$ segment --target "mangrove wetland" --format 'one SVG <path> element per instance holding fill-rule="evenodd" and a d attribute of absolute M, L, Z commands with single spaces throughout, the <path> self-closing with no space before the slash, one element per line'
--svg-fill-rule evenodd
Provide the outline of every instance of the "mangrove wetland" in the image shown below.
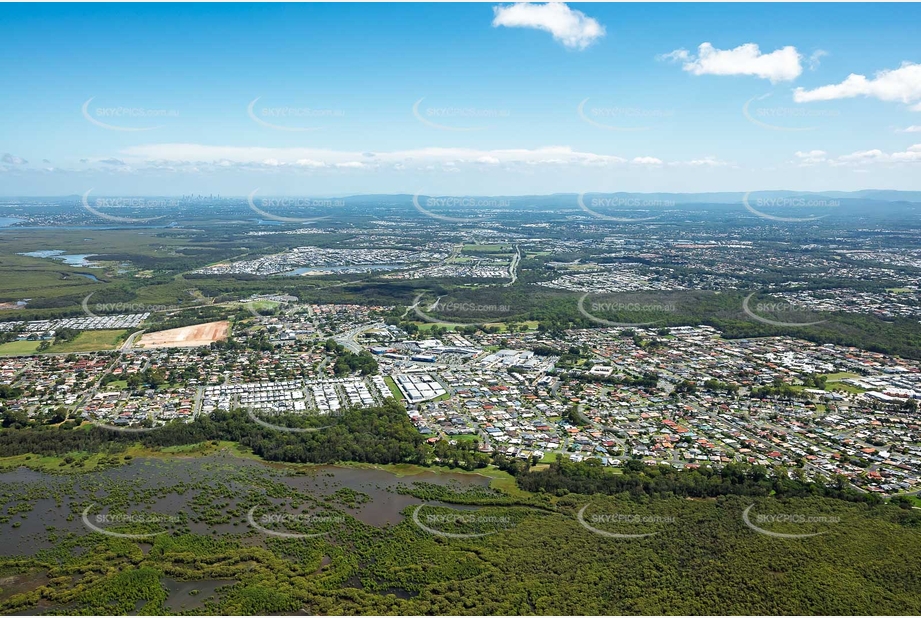
<path fill-rule="evenodd" d="M 407 424 L 405 411 L 391 400 L 382 407 L 344 413 L 331 428 L 308 432 L 284 432 L 261 427 L 240 410 L 140 434 L 126 434 L 86 425 L 0 431 L 0 530 L 0 611 L 6 614 L 474 614 L 917 614 L 921 609 L 921 512 L 908 500 L 886 502 L 836 483 L 813 484 L 785 471 L 738 465 L 685 471 L 633 462 L 614 472 L 590 461 L 539 463 L 478 453 L 474 444 L 429 444 Z"/>

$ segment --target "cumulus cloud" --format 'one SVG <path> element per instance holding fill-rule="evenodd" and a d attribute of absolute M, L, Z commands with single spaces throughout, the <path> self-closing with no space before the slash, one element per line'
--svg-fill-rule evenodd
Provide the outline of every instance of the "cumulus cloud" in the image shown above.
<path fill-rule="evenodd" d="M 917 133 L 921 132 L 921 125 L 913 125 L 902 129 L 898 129 L 897 132 L 900 133 Z"/>
<path fill-rule="evenodd" d="M 660 165 L 664 162 L 662 160 L 654 157 L 645 156 L 641 157 L 635 157 L 631 162 L 635 164 L 650 165 Z"/>
<path fill-rule="evenodd" d="M 13 155 L 9 153 L 5 153 L 2 157 L 2 163 L 9 165 L 24 165 L 29 162 L 23 158 Z"/>
<path fill-rule="evenodd" d="M 501 5 L 493 7 L 494 13 L 493 26 L 532 28 L 548 32 L 558 41 L 568 48 L 582 50 L 605 35 L 605 28 L 596 20 L 587 16 L 580 11 L 569 8 L 565 3 L 553 2 L 542 4 L 534 4 L 527 2 L 520 2 L 510 5 Z"/>
<path fill-rule="evenodd" d="M 733 49 L 723 50 L 715 48 L 710 42 L 703 42 L 698 48 L 696 57 L 682 48 L 657 57 L 661 60 L 668 60 L 683 63 L 682 69 L 696 75 L 747 75 L 767 79 L 774 83 L 782 81 L 791 81 L 802 75 L 802 57 L 795 47 L 787 46 L 769 53 L 762 53 L 758 45 L 754 43 L 747 43 Z"/>
<path fill-rule="evenodd" d="M 891 158 L 893 161 L 902 162 L 908 162 L 921 161 L 921 144 L 917 144 L 908 148 L 907 151 L 892 153 Z"/>
<path fill-rule="evenodd" d="M 800 87 L 794 91 L 794 100 L 800 103 L 841 99 L 861 96 L 870 97 L 889 102 L 899 102 L 910 105 L 914 111 L 921 111 L 921 65 L 904 61 L 898 69 L 880 71 L 871 79 L 859 74 L 852 74 L 840 83 L 823 86 L 810 90 Z"/>

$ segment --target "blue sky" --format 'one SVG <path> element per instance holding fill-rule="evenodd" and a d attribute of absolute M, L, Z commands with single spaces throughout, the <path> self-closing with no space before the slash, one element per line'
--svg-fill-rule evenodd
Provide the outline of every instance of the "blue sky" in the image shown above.
<path fill-rule="evenodd" d="M 0 194 L 8 196 L 81 194 L 138 195 L 214 194 L 339 195 L 364 193 L 513 194 L 595 191 L 685 191 L 921 189 L 921 24 L 921 7 L 915 4 L 570 4 L 481 4 L 0 5 Z"/>

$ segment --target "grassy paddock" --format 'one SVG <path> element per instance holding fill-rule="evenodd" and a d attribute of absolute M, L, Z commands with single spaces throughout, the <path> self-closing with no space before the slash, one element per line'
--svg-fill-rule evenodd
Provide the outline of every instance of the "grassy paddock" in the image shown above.
<path fill-rule="evenodd" d="M 16 341 L 0 344 L 0 355 L 27 355 L 36 353 L 36 349 L 40 342 L 38 341 Z"/>
<path fill-rule="evenodd" d="M 76 337 L 72 340 L 64 343 L 51 346 L 48 351 L 52 353 L 61 353 L 84 352 L 115 349 L 124 338 L 128 331 L 124 329 L 119 330 L 103 330 L 83 331 Z"/>

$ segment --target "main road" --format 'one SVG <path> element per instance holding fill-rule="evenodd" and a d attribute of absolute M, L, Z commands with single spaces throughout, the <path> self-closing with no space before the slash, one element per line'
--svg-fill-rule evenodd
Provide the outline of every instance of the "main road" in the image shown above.
<path fill-rule="evenodd" d="M 521 259 L 520 245 L 515 245 L 516 252 L 513 257 L 509 267 L 509 273 L 511 280 L 507 283 L 503 285 L 506 287 L 512 286 L 516 282 L 518 277 L 517 273 L 517 269 Z"/>
<path fill-rule="evenodd" d="M 355 354 L 361 353 L 362 349 L 356 340 L 357 336 L 363 332 L 377 329 L 386 328 L 386 323 L 379 322 L 374 324 L 361 326 L 336 336 L 333 338 L 336 343 L 344 347 Z"/>
<path fill-rule="evenodd" d="M 123 352 L 131 350 L 135 340 L 146 331 L 142 329 L 133 333 L 127 338 L 119 350 Z"/>

